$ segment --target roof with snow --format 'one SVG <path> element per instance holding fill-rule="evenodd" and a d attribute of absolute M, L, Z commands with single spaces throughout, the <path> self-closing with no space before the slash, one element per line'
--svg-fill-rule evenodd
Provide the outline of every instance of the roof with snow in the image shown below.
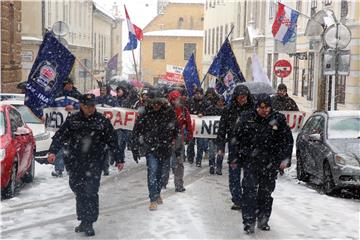
<path fill-rule="evenodd" d="M 103 14 L 105 16 L 111 19 L 111 20 L 115 20 L 115 18 L 111 12 L 107 10 L 102 6 L 98 3 L 94 1 L 93 2 L 93 3 L 96 9 L 97 10 Z"/>
<path fill-rule="evenodd" d="M 167 2 L 172 3 L 196 3 L 194 4 L 198 3 L 203 4 L 205 3 L 205 0 L 170 0 Z"/>
<path fill-rule="evenodd" d="M 172 29 L 174 30 L 169 30 L 153 31 L 144 33 L 144 36 L 156 36 L 173 37 L 203 37 L 203 30 L 197 30 L 179 29 Z"/>

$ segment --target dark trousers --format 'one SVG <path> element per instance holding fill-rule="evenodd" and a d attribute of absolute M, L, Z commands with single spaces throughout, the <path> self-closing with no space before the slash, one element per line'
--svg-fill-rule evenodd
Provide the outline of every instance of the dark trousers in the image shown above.
<path fill-rule="evenodd" d="M 195 153 L 195 138 L 194 138 L 188 143 L 187 150 L 187 154 L 186 154 L 188 162 L 191 163 L 195 162 L 194 161 Z"/>
<path fill-rule="evenodd" d="M 236 168 L 231 168 L 229 165 L 229 188 L 232 198 L 232 202 L 237 205 L 241 205 L 242 196 L 241 177 L 241 166 L 239 165 L 238 164 Z M 229 164 L 233 159 L 234 161 L 235 157 L 236 151 L 234 146 L 230 143 L 228 145 L 228 160 Z"/>
<path fill-rule="evenodd" d="M 244 166 L 244 176 L 242 182 L 243 193 L 242 204 L 242 208 L 243 224 L 250 224 L 255 223 L 257 217 L 260 218 L 265 217 L 269 219 L 272 211 L 272 207 L 273 199 L 271 195 L 275 188 L 277 171 L 274 169 L 267 169 L 265 165 L 263 168 L 256 168 L 248 164 Z"/>
<path fill-rule="evenodd" d="M 76 172 L 69 172 L 69 184 L 71 189 L 74 193 L 76 197 L 76 210 L 78 221 L 96 222 L 99 214 L 99 198 L 98 193 L 100 184 L 101 174 L 101 169 L 100 171 L 92 172 L 88 174 L 84 172 L 80 173 Z"/>

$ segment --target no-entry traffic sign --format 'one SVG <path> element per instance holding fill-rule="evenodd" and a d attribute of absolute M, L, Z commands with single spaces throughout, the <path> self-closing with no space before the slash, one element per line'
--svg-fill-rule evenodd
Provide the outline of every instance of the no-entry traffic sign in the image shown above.
<path fill-rule="evenodd" d="M 278 60 L 274 65 L 274 72 L 277 77 L 284 78 L 288 76 L 291 72 L 292 71 L 292 67 L 289 61 L 285 60 Z"/>

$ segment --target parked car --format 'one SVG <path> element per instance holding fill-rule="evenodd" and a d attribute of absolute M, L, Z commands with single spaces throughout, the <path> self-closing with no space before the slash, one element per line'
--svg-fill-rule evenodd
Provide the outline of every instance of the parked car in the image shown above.
<path fill-rule="evenodd" d="M 321 184 L 325 193 L 330 195 L 335 190 L 343 188 L 351 188 L 360 189 L 360 111 L 330 111 L 326 112 L 316 112 L 311 115 L 304 125 L 302 129 L 299 133 L 296 141 L 297 173 L 297 178 L 302 181 L 312 181 L 317 184 Z"/>
<path fill-rule="evenodd" d="M 34 115 L 28 107 L 24 105 L 24 94 L 0 94 L 1 98 L 7 100 L 2 100 L 2 104 L 9 104 L 14 106 L 21 114 L 23 118 L 26 123 L 32 130 L 35 137 L 36 143 L 36 147 L 35 160 L 41 163 L 47 162 L 47 157 L 48 151 L 52 141 L 52 137 L 55 133 L 52 131 L 47 131 L 45 128 L 45 124 L 38 118 Z"/>
<path fill-rule="evenodd" d="M 35 166 L 34 155 L 36 147 L 32 131 L 23 120 L 20 113 L 16 109 L 16 108 L 10 105 L 3 105 L 1 102 L 0 107 L 0 155 L 1 167 L 0 171 L 1 179 L 1 192 L 3 197 L 10 198 L 14 196 L 17 183 L 22 181 L 29 182 L 33 181 L 35 173 Z"/>

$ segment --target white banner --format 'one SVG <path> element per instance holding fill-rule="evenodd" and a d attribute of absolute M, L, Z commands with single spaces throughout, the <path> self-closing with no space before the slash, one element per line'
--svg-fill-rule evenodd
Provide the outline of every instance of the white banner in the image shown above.
<path fill-rule="evenodd" d="M 97 111 L 101 113 L 110 120 L 115 129 L 121 129 L 132 130 L 134 126 L 135 120 L 138 115 L 137 110 L 124 108 L 111 108 L 97 107 Z M 195 115 L 191 115 L 191 119 L 193 128 L 193 133 L 194 137 L 201 138 L 216 138 L 217 133 L 219 126 L 220 116 L 207 116 L 199 117 Z M 57 131 L 64 122 L 67 116 L 71 115 L 73 113 L 67 111 L 63 107 L 59 107 L 55 108 L 44 108 L 45 126 L 47 130 L 53 131 Z M 298 111 L 288 111 L 286 112 L 281 112 L 284 114 L 291 129 L 294 132 L 299 130 L 305 117 L 305 113 Z"/>

